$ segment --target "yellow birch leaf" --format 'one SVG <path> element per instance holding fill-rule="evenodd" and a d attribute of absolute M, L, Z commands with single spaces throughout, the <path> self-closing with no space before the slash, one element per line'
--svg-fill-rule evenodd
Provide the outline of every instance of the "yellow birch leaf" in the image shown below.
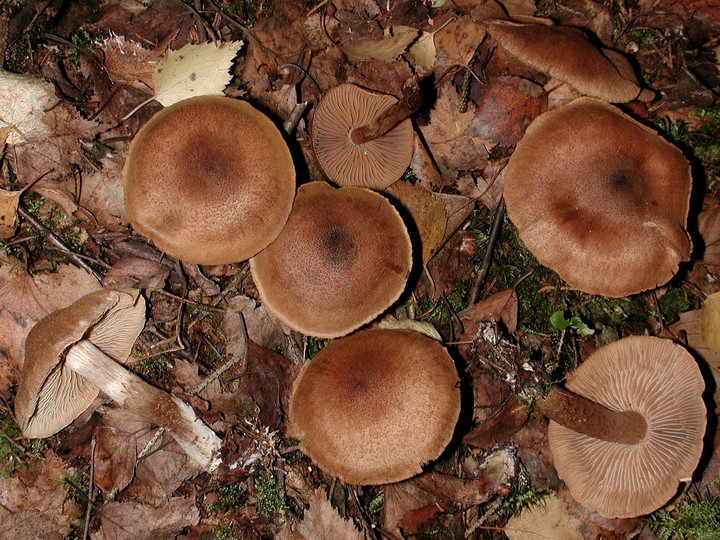
<path fill-rule="evenodd" d="M 444 204 L 433 197 L 431 193 L 424 189 L 410 184 L 401 180 L 395 183 L 385 190 L 387 194 L 394 198 L 408 211 L 412 218 L 421 240 L 422 250 L 422 259 L 425 264 L 430 260 L 443 240 L 447 223 L 447 218 Z"/>
<path fill-rule="evenodd" d="M 242 41 L 235 41 L 218 44 L 210 43 L 186 45 L 179 50 L 169 51 L 166 57 L 158 63 L 153 76 L 154 99 L 166 107 L 185 99 L 196 96 L 205 95 L 222 95 L 225 87 L 230 81 L 232 76 L 229 71 L 233 60 L 242 45 Z"/>
<path fill-rule="evenodd" d="M 720 292 L 716 292 L 705 299 L 701 311 L 701 327 L 703 339 L 707 346 L 715 352 L 720 353 Z"/>
<path fill-rule="evenodd" d="M 417 40 L 409 49 L 407 56 L 410 62 L 415 66 L 426 70 L 430 70 L 434 67 L 436 58 L 436 49 L 434 41 L 435 32 L 423 32 Z"/>
<path fill-rule="evenodd" d="M 435 46 L 437 50 L 437 64 L 445 66 L 463 66 L 468 67 L 478 47 L 485 37 L 486 32 L 483 26 L 473 21 L 467 16 L 453 21 L 435 34 Z"/>

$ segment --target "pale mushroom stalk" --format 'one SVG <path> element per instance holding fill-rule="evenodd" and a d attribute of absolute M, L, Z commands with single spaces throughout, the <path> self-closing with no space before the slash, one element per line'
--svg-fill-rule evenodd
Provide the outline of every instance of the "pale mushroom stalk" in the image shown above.
<path fill-rule="evenodd" d="M 625 444 L 637 444 L 644 438 L 647 432 L 647 422 L 641 414 L 633 410 L 621 411 L 616 411 L 554 385 L 546 396 L 535 401 L 535 405 L 539 412 L 548 418 L 576 432 L 598 439 L 610 442 Z"/>
<path fill-rule="evenodd" d="M 177 397 L 147 383 L 105 354 L 87 339 L 82 339 L 66 350 L 64 365 L 92 383 L 103 391 L 112 400 L 152 423 L 166 428 L 186 453 L 204 469 L 211 472 L 221 462 L 219 454 L 221 440 L 210 428 L 199 419 L 192 408 Z"/>
<path fill-rule="evenodd" d="M 353 143 L 358 145 L 363 144 L 378 138 L 384 135 L 415 112 L 421 107 L 423 100 L 423 93 L 419 85 L 416 77 L 412 77 L 405 82 L 403 86 L 402 95 L 401 99 L 391 105 L 377 117 L 371 121 L 352 130 L 350 134 L 350 138 Z"/>

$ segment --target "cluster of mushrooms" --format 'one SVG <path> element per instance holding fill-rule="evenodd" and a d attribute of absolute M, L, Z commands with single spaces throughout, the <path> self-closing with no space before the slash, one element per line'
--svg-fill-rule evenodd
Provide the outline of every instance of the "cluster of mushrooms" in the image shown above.
<path fill-rule="evenodd" d="M 336 339 L 303 366 L 291 389 L 287 434 L 300 439 L 300 447 L 319 467 L 345 482 L 362 485 L 391 483 L 416 475 L 448 447 L 461 411 L 458 375 L 453 358 L 439 342 L 411 330 L 358 329 L 377 318 L 402 296 L 412 265 L 412 245 L 399 211 L 378 191 L 399 180 L 413 155 L 413 127 L 407 116 L 418 107 L 418 96 L 411 85 L 401 100 L 345 83 L 328 91 L 314 111 L 311 127 L 312 148 L 329 179 L 340 187 L 323 182 L 308 182 L 295 191 L 295 171 L 288 147 L 271 120 L 247 103 L 226 97 L 205 96 L 188 99 L 162 110 L 144 125 L 133 140 L 123 174 L 126 211 L 131 225 L 165 252 L 187 262 L 209 265 L 249 260 L 253 278 L 266 308 L 290 327 L 306 335 Z M 506 168 L 504 192 L 508 214 L 528 248 L 573 287 L 592 294 L 624 296 L 665 284 L 690 255 L 691 241 L 685 229 L 691 186 L 689 164 L 678 150 L 611 104 L 645 97 L 624 56 L 594 47 L 580 31 L 540 25 L 489 21 L 488 34 L 518 59 L 559 79 L 586 96 L 538 117 L 528 128 Z M 706 423 L 702 378 L 694 358 L 681 346 L 665 338 L 627 337 L 598 350 L 570 375 L 564 389 L 556 386 L 535 405 L 550 420 L 549 440 L 557 471 L 579 503 L 610 518 L 647 514 L 666 503 L 698 465 Z M 42 320 L 28 335 L 24 370 L 16 401 L 17 418 L 26 437 L 45 437 L 67 426 L 101 392 L 152 422 L 163 425 L 199 465 L 210 472 L 219 464 L 220 438 L 181 400 L 141 381 L 122 366 L 144 324 L 144 301 L 137 290 L 102 290 Z M 578 66 L 568 66 L 565 53 L 570 47 L 588 55 Z"/>

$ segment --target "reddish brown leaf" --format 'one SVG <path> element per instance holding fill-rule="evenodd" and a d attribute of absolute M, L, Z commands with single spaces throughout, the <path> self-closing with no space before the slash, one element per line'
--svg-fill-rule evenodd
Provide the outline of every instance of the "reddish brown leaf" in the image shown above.
<path fill-rule="evenodd" d="M 176 536 L 186 527 L 198 524 L 201 517 L 193 499 L 173 497 L 166 503 L 157 507 L 137 502 L 111 502 L 102 506 L 100 514 L 103 535 L 106 540 L 136 540 L 140 538 L 171 538 Z"/>
<path fill-rule="evenodd" d="M 96 442 L 94 458 L 94 481 L 96 485 L 106 492 L 113 490 L 121 491 L 130 484 L 133 478 L 137 456 L 136 446 L 137 442 L 134 436 L 111 427 L 101 426 L 96 432 Z"/>

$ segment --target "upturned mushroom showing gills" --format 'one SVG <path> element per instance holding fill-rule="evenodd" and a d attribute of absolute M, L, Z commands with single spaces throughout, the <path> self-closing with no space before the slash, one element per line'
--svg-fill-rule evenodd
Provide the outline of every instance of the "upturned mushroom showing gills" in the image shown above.
<path fill-rule="evenodd" d="M 245 102 L 221 96 L 202 96 L 181 101 L 157 113 L 139 131 L 132 141 L 123 171 L 123 186 L 127 218 L 135 230 L 152 240 L 159 249 L 184 261 L 200 264 L 221 264 L 243 261 L 253 256 L 275 239 L 282 229 L 290 211 L 295 189 L 295 171 L 289 150 L 281 134 L 269 118 Z"/>
<path fill-rule="evenodd" d="M 325 338 L 339 337 L 371 321 L 395 302 L 403 292 L 412 264 L 411 242 L 406 228 L 398 212 L 381 194 L 362 188 L 334 188 L 324 182 L 311 182 L 300 187 L 286 227 L 274 242 L 250 261 L 252 275 L 263 302 L 272 313 L 292 328 L 307 335 Z"/>
<path fill-rule="evenodd" d="M 311 121 L 311 140 L 313 150 L 324 172 L 331 181 L 342 186 L 362 187 L 379 190 L 384 189 L 399 179 L 409 166 L 414 149 L 413 130 L 408 114 L 421 104 L 419 90 L 408 89 L 407 100 L 398 101 L 395 97 L 370 91 L 352 84 L 345 83 L 328 90 L 317 105 Z"/>
<path fill-rule="evenodd" d="M 215 433 L 199 419 L 191 407 L 175 396 L 148 384 L 122 366 L 145 323 L 145 303 L 138 290 L 100 290 L 87 295 L 68 307 L 49 314 L 33 327 L 26 340 L 24 365 L 15 401 L 16 418 L 24 436 L 31 438 L 49 437 L 67 426 L 88 407 L 101 391 L 120 406 L 127 408 L 149 422 L 166 428 L 186 453 L 204 469 L 211 472 L 220 462 L 219 452 L 221 441 Z"/>
<path fill-rule="evenodd" d="M 571 286 L 587 293 L 616 297 L 627 296 L 665 284 L 675 275 L 681 262 L 690 260 L 691 241 L 686 229 L 691 189 L 690 165 L 682 153 L 651 130 L 608 104 L 592 98 L 581 98 L 557 110 L 540 115 L 530 125 L 511 157 L 505 170 L 504 193 L 508 214 L 525 246 L 535 255 L 540 263 L 554 270 Z"/>
<path fill-rule="evenodd" d="M 565 391 L 554 386 L 546 398 L 535 401 L 540 412 L 551 419 L 549 427 L 549 444 L 558 474 L 578 502 L 587 508 L 609 518 L 638 516 L 654 512 L 676 494 L 679 482 L 689 482 L 699 461 L 706 424 L 706 410 L 702 397 L 704 382 L 697 364 L 689 352 L 670 340 L 647 336 L 625 338 L 598 349 L 568 377 Z"/>
<path fill-rule="evenodd" d="M 457 372 L 452 358 L 440 343 L 414 331 L 373 329 L 362 331 L 335 341 L 323 349 L 303 366 L 292 387 L 289 405 L 289 435 L 300 439 L 300 449 L 314 461 L 321 469 L 347 483 L 361 485 L 376 485 L 399 481 L 420 473 L 426 463 L 437 458 L 451 441 L 460 410 L 460 395 Z"/>

